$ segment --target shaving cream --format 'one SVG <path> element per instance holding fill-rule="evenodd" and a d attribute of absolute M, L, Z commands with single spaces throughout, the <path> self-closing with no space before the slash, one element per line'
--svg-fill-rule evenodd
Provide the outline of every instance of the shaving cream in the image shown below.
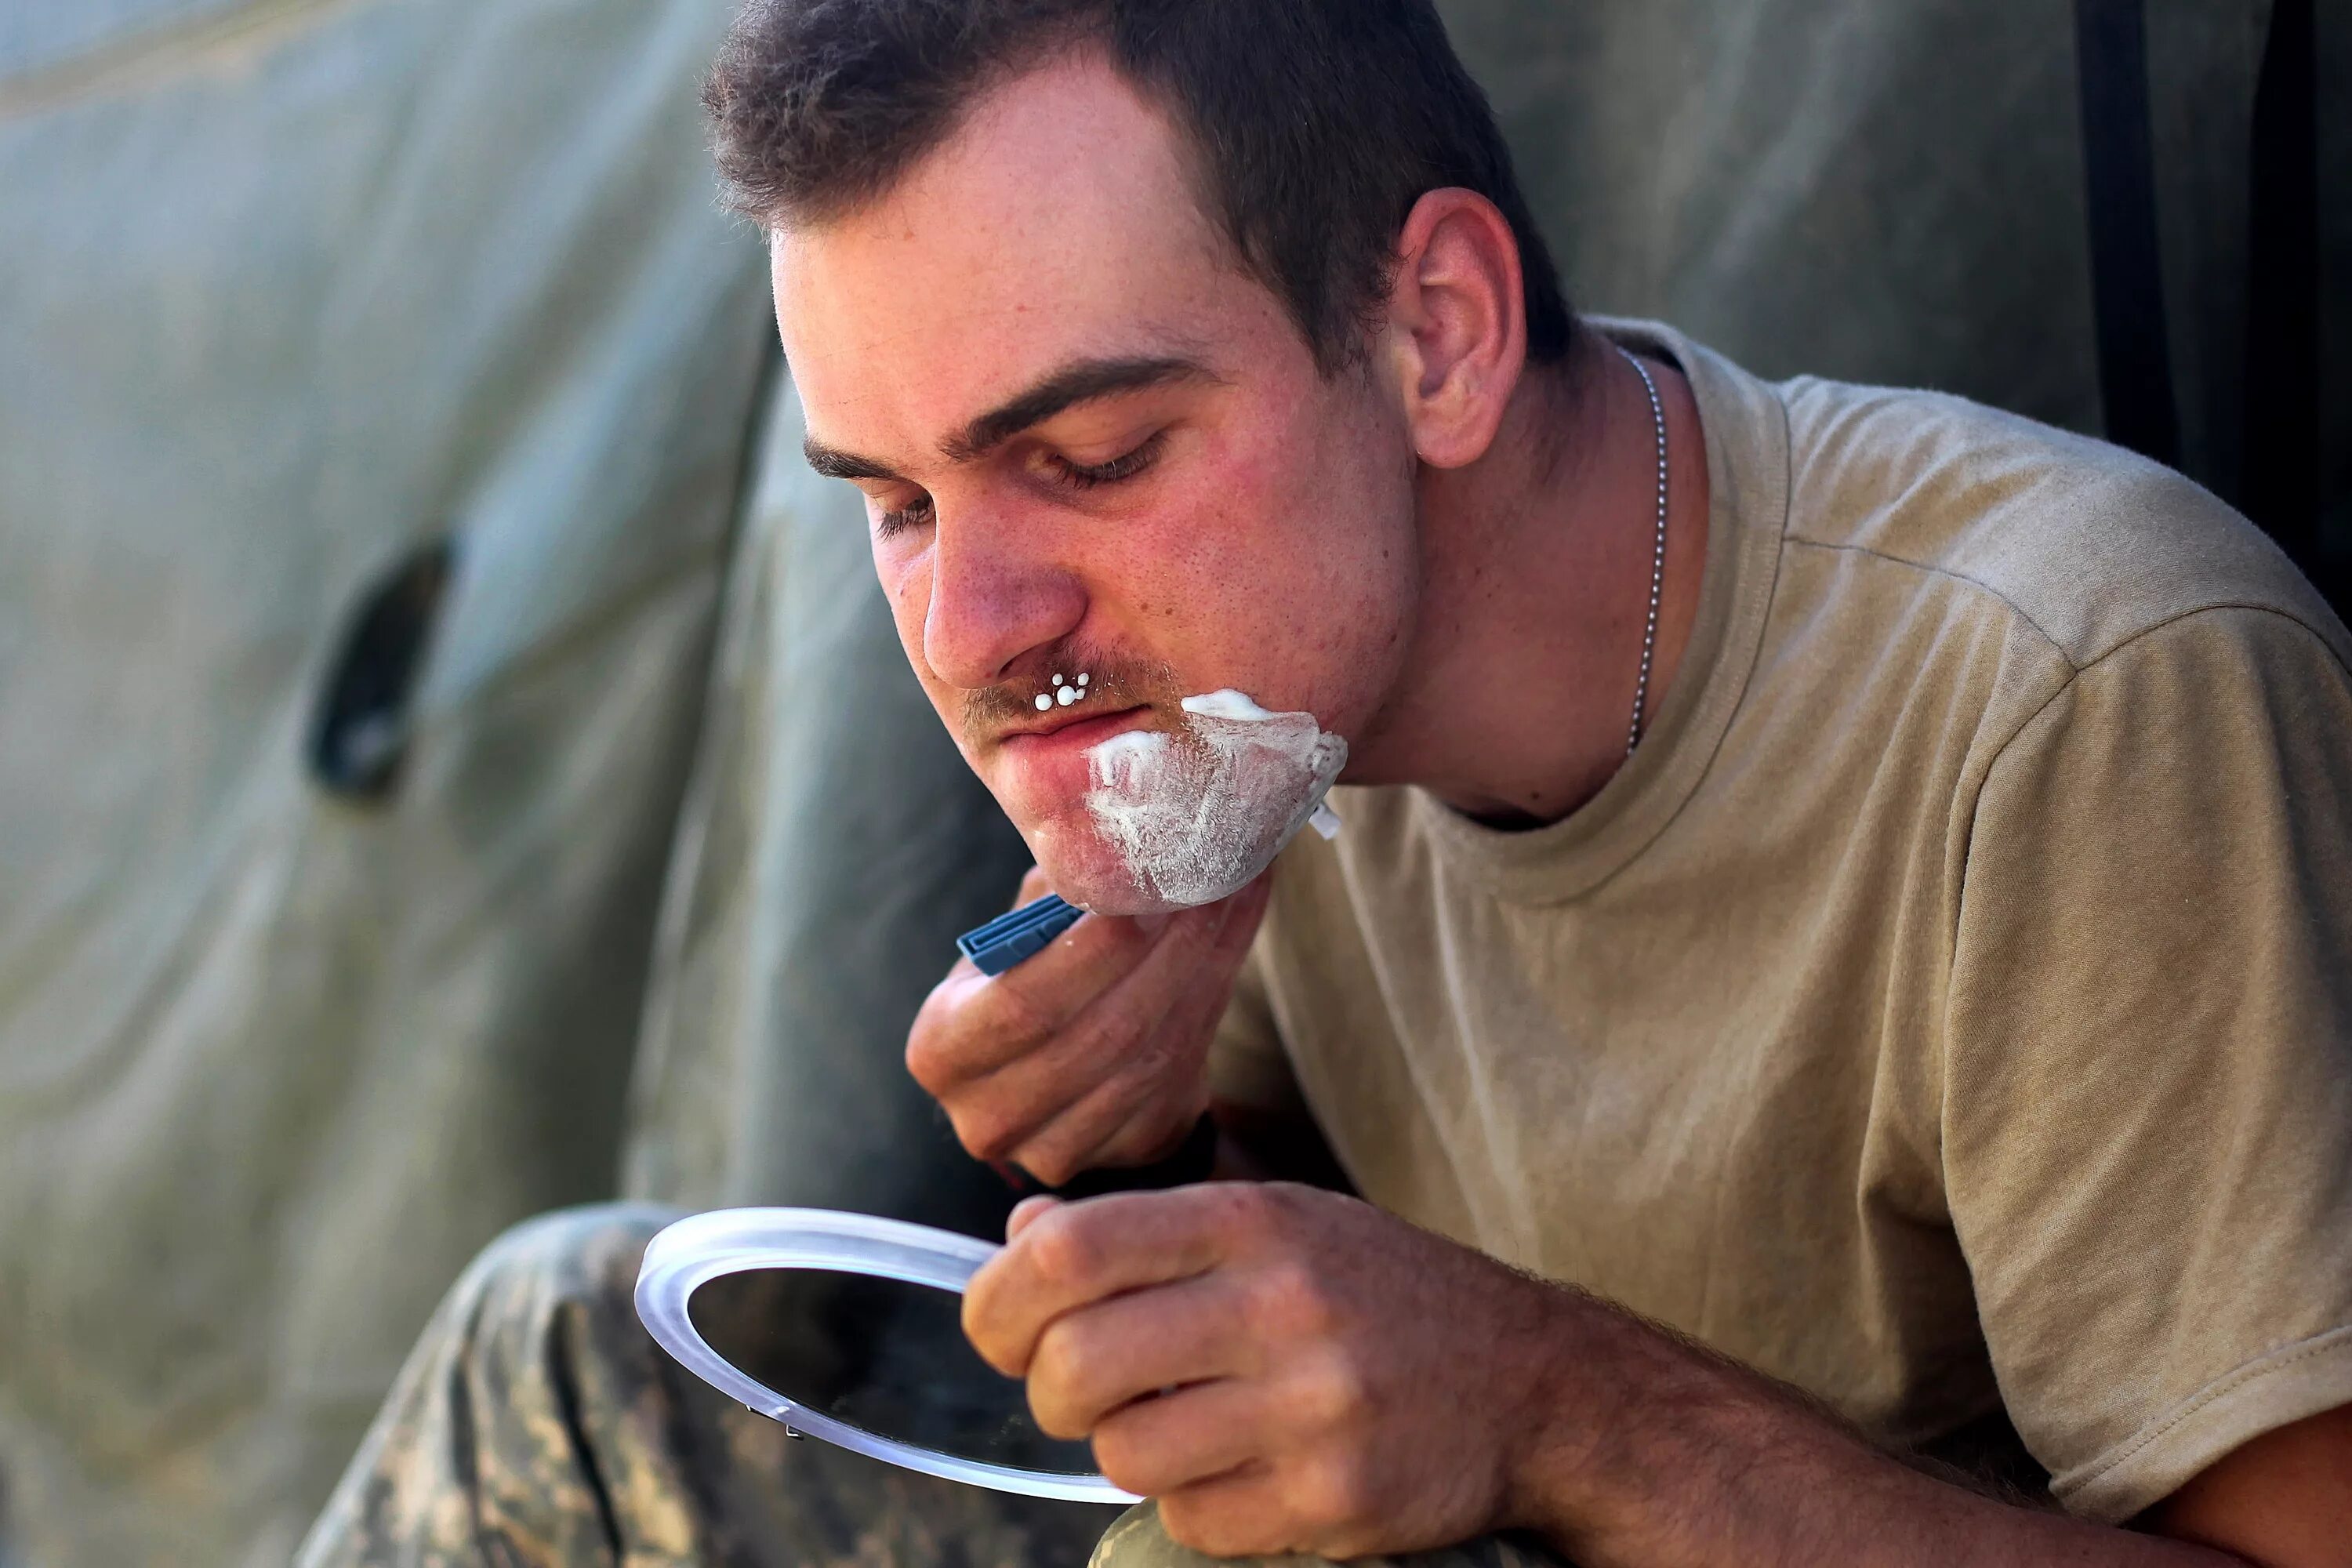
<path fill-rule="evenodd" d="M 1088 750 L 1090 814 L 1104 840 L 1119 853 L 1139 890 L 1160 910 L 1205 905 L 1235 893 L 1266 867 L 1308 819 L 1328 816 L 1323 798 L 1345 764 L 1349 749 L 1341 737 L 1324 731 L 1310 712 L 1270 712 L 1239 691 L 1227 689 L 1182 700 L 1183 725 L 1177 732 L 1145 731 L 1117 735 Z"/>

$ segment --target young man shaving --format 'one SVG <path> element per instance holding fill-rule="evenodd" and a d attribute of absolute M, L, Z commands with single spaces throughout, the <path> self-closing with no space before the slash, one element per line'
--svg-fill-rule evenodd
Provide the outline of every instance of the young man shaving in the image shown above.
<path fill-rule="evenodd" d="M 1088 1438 L 1111 1479 L 1159 1500 L 1106 1540 L 1107 1562 L 1299 1552 L 1337 1558 L 1447 1549 L 1600 1564 L 2352 1563 L 2352 639 L 2273 550 L 2199 489 L 2114 450 L 1943 397 L 1753 377 L 1664 329 L 1571 319 L 1486 114 L 1421 0 L 778 0 L 748 15 L 712 86 L 725 168 L 772 237 L 778 315 L 818 466 L 867 494 L 877 563 L 916 675 L 1060 892 L 1095 911 L 1047 952 L 995 981 L 959 966 L 925 1008 L 908 1055 L 971 1149 L 1046 1179 L 1152 1159 L 1216 1102 L 1235 1175 L 1270 1170 L 1318 1134 L 1361 1197 L 1254 1180 L 1026 1209 L 966 1299 L 966 1329 L 1055 1433 Z M 797 1560 L 709 1500 L 818 1484 L 806 1460 L 751 1479 L 679 1416 L 604 1418 L 598 1367 L 557 1380 L 550 1476 L 493 1488 L 510 1546 L 663 1528 Z M 430 1534 L 467 1475 L 421 1449 L 456 1387 L 535 1331 L 468 1347 L 447 1328 L 427 1346 L 313 1545 L 313 1559 Z M 1344 754 L 1336 841 L 1308 836 L 1259 877 Z M 467 1302 L 550 1267 L 545 1245 L 486 1267 Z M 570 1478 L 622 1464 L 659 1485 L 601 1488 L 593 1530 Z"/>

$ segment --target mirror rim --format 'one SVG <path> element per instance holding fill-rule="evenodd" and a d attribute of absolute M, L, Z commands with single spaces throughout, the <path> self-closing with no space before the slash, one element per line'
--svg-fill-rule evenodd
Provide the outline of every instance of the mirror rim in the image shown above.
<path fill-rule="evenodd" d="M 634 1295 L 638 1317 L 654 1339 L 686 1368 L 752 1412 L 840 1447 L 912 1470 L 1005 1492 L 1055 1500 L 1117 1504 L 1141 1500 L 1098 1475 L 1032 1470 L 971 1459 L 872 1434 L 785 1397 L 751 1377 L 711 1348 L 691 1321 L 688 1305 L 697 1288 L 727 1275 L 765 1269 L 810 1269 L 859 1274 L 961 1294 L 971 1275 L 1000 1248 L 980 1239 L 906 1222 L 842 1211 L 772 1207 L 711 1211 L 682 1218 L 661 1230 L 647 1247 Z"/>

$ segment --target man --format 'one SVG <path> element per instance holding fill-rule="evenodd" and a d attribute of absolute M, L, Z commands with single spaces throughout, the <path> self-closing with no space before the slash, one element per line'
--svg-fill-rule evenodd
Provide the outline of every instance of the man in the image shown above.
<path fill-rule="evenodd" d="M 1457 1552 L 1457 1562 L 2345 1563 L 2352 1517 L 2352 638 L 2272 548 L 2200 489 L 2115 450 L 1949 399 L 1804 381 L 1769 386 L 1665 328 L 1578 322 L 1563 301 L 1486 110 L 1421 0 L 775 0 L 747 14 L 711 86 L 724 167 L 771 235 L 777 310 L 818 467 L 866 493 L 876 562 L 917 678 L 1058 889 L 1095 910 L 1045 955 L 994 981 L 959 965 L 917 1022 L 908 1060 L 972 1150 L 1046 1179 L 1153 1159 L 1215 1104 L 1231 1182 L 1025 1208 L 965 1300 L 970 1337 L 1118 1483 L 1159 1500 L 1110 1532 L 1099 1559 Z M 490 1254 L 453 1296 L 311 1542 L 308 1560 L 840 1560 L 1042 1552 L 1066 1526 L 977 1493 L 897 1487 L 846 1538 L 823 1499 L 845 1464 L 720 1415 L 629 1331 L 625 1288 L 651 1215 L 558 1220 Z M 1259 866 L 1310 805 L 1342 747 L 1341 829 Z M 1262 1180 L 1327 1148 L 1359 1195 Z"/>

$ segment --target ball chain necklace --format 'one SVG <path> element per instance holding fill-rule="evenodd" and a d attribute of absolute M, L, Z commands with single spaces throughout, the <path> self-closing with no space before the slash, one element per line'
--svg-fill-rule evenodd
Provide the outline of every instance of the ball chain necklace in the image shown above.
<path fill-rule="evenodd" d="M 1668 506 L 1668 458 L 1666 427 L 1660 396 L 1652 374 L 1641 359 L 1618 344 L 1618 350 L 1641 378 L 1646 391 L 1655 429 L 1656 479 L 1656 518 L 1653 571 L 1644 637 L 1627 747 L 1629 759 L 1642 739 L 1647 693 L 1654 660 L 1660 615 L 1665 560 Z"/>

